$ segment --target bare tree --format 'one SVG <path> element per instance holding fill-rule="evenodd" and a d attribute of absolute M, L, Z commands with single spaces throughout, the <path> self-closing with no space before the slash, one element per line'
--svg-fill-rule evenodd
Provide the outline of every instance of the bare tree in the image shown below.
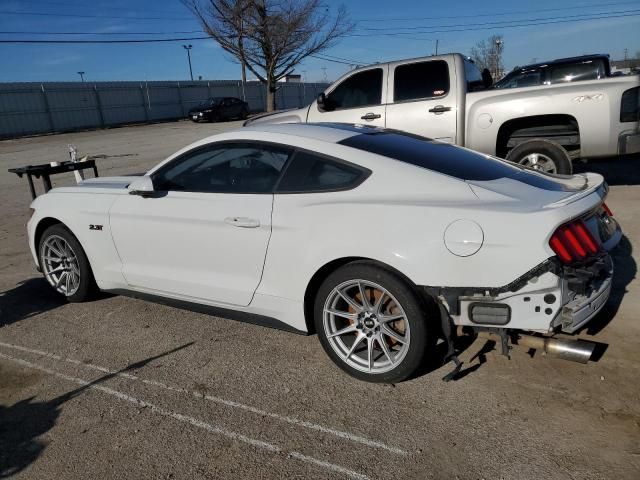
<path fill-rule="evenodd" d="M 504 43 L 502 35 L 491 35 L 488 39 L 482 40 L 473 47 L 470 52 L 470 56 L 481 70 L 488 69 L 494 80 L 500 79 L 504 73 L 504 66 L 502 60 L 502 56 L 504 48 Z"/>
<path fill-rule="evenodd" d="M 335 17 L 331 16 L 327 8 L 317 0 L 181 0 L 197 18 L 206 32 L 226 51 L 238 59 L 242 66 L 247 68 L 266 86 L 267 94 L 266 111 L 275 110 L 275 97 L 277 81 L 289 74 L 303 59 L 332 47 L 338 39 L 352 30 L 353 24 L 349 19 L 344 7 L 339 8 Z"/>

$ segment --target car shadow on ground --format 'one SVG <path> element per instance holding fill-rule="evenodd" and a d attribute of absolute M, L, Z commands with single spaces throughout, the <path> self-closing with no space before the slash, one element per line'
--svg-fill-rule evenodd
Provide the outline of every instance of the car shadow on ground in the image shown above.
<path fill-rule="evenodd" d="M 9 407 L 0 405 L 0 478 L 9 478 L 23 470 L 36 460 L 46 448 L 47 443 L 39 438 L 55 426 L 63 405 L 93 386 L 104 382 L 122 373 L 139 369 L 155 360 L 191 346 L 195 342 L 191 342 L 165 352 L 131 364 L 117 372 L 107 374 L 91 382 L 48 401 L 42 402 L 35 401 L 33 397 L 22 400 Z"/>
<path fill-rule="evenodd" d="M 67 303 L 63 296 L 56 293 L 48 284 L 44 278 L 32 278 L 19 283 L 12 289 L 0 293 L 0 328 L 11 324 L 54 309 L 59 307 Z"/>
<path fill-rule="evenodd" d="M 609 185 L 636 185 L 640 184 L 640 154 L 634 154 L 616 157 L 611 157 L 595 160 L 591 160 L 585 163 L 577 161 L 573 163 L 574 173 L 593 172 L 601 174 Z"/>
<path fill-rule="evenodd" d="M 614 274 L 611 293 L 608 303 L 604 307 L 593 320 L 586 325 L 579 333 L 583 332 L 590 336 L 594 336 L 600 333 L 615 317 L 622 303 L 624 297 L 628 291 L 627 286 L 636 278 L 637 272 L 637 264 L 633 256 L 633 246 L 624 234 L 619 244 L 611 253 L 614 264 Z"/>

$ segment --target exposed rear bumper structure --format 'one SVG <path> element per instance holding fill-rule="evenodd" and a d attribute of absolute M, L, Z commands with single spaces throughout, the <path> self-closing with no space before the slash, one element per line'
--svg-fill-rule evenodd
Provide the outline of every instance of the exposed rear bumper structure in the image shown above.
<path fill-rule="evenodd" d="M 608 254 L 590 269 L 581 272 L 583 278 L 577 278 L 569 275 L 563 278 L 563 306 L 559 314 L 551 326 L 560 328 L 563 332 L 574 333 L 588 323 L 605 305 L 610 295 L 611 291 L 613 272 L 613 263 L 611 258 Z"/>

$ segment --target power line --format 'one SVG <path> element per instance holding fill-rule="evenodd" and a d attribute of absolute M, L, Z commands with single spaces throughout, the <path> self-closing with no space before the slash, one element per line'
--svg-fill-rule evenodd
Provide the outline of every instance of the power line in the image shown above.
<path fill-rule="evenodd" d="M 521 22 L 529 22 L 510 25 L 501 25 L 497 27 L 491 22 L 478 25 L 491 25 L 489 26 L 476 26 L 473 28 L 449 28 L 442 30 L 431 30 L 438 27 L 425 27 L 430 29 L 428 30 L 407 32 L 381 32 L 361 34 L 354 33 L 345 35 L 351 37 L 360 37 L 381 36 L 411 38 L 406 35 L 423 33 L 427 34 L 483 30 L 500 28 L 501 29 L 553 24 L 571 23 L 615 18 L 638 17 L 640 13 L 625 13 L 627 14 L 607 15 L 603 15 L 598 17 L 586 18 L 579 18 L 539 21 L 522 20 Z M 25 44 L 106 44 L 149 43 L 206 40 L 211 38 L 208 36 L 201 36 L 197 37 L 164 38 L 142 39 L 88 40 L 90 39 L 74 40 L 67 40 L 45 39 L 41 40 L 33 39 L 0 39 L 0 43 Z M 75 34 L 75 32 L 56 32 L 61 35 Z M 426 38 L 420 38 L 412 37 L 416 40 L 433 40 Z M 359 62 L 350 62 L 345 64 L 358 64 Z M 640 10 L 635 10 L 632 12 L 640 12 Z M 128 35 L 126 32 L 121 35 Z M 341 57 L 335 57 L 337 60 Z M 38 33 L 32 32 L 28 34 Z"/>
<path fill-rule="evenodd" d="M 133 21 L 144 20 L 167 20 L 194 21 L 196 17 L 159 16 L 155 17 L 137 16 L 123 16 L 101 15 L 75 14 L 70 13 L 66 14 L 59 13 L 37 12 L 13 11 L 0 11 L 0 14 L 15 15 L 40 16 L 57 17 L 82 18 L 93 18 L 135 20 Z"/>
<path fill-rule="evenodd" d="M 87 4 L 66 2 L 48 1 L 40 1 L 30 0 L 30 3 L 36 5 L 28 5 L 31 6 L 47 5 L 58 6 L 69 6 L 75 8 L 88 8 L 94 10 L 98 8 L 101 10 L 114 10 L 121 11 L 124 9 L 121 7 L 109 5 L 103 5 Z M 184 10 L 180 11 L 174 10 L 162 10 L 158 13 L 175 14 L 184 14 Z M 131 13 L 138 12 L 144 12 L 144 10 L 126 10 Z"/>
<path fill-rule="evenodd" d="M 635 1 L 616 2 L 597 4 L 578 5 L 567 7 L 549 8 L 532 10 L 503 12 L 483 13 L 462 15 L 448 16 L 416 17 L 389 18 L 377 19 L 355 19 L 359 22 L 378 22 L 401 21 L 434 20 L 457 18 L 467 18 L 488 17 L 514 15 L 545 12 L 571 10 L 581 8 L 599 8 L 608 6 L 612 6 L 632 4 L 637 4 L 637 0 Z"/>
<path fill-rule="evenodd" d="M 36 31 L 0 31 L 0 34 L 15 35 L 13 34 L 46 35 L 84 35 L 107 36 L 112 36 L 119 35 L 123 36 L 128 35 L 166 35 L 173 34 L 171 35 L 180 34 L 178 35 L 187 34 L 200 34 L 205 33 L 201 30 L 192 30 L 190 31 L 174 31 L 164 32 L 160 31 L 144 32 L 58 32 Z"/>
<path fill-rule="evenodd" d="M 364 28 L 361 30 L 370 31 L 387 31 L 404 30 L 409 31 L 406 33 L 414 33 L 415 30 L 419 30 L 435 28 L 450 28 L 457 27 L 480 26 L 484 26 L 491 25 L 499 27 L 505 24 L 513 24 L 525 22 L 532 22 L 561 19 L 569 19 L 573 18 L 587 20 L 592 18 L 578 18 L 581 17 L 590 17 L 599 18 L 600 13 L 590 14 L 567 15 L 560 17 L 556 16 L 552 17 L 544 17 L 514 20 L 506 20 L 494 22 L 473 23 L 453 24 L 446 25 L 424 26 L 396 27 L 372 28 Z M 624 10 L 620 11 L 606 12 L 607 15 L 630 13 L 636 13 L 640 12 L 640 9 L 632 9 L 630 10 Z"/>
<path fill-rule="evenodd" d="M 184 41 L 193 41 L 210 39 L 212 37 L 206 36 L 202 37 L 173 38 L 151 39 L 128 39 L 106 40 L 56 40 L 48 39 L 44 40 L 24 39 L 17 39 L 13 40 L 9 39 L 0 39 L 0 43 L 9 44 L 116 44 L 139 43 L 179 42 Z"/>
<path fill-rule="evenodd" d="M 614 18 L 637 17 L 640 13 L 633 14 L 605 15 L 598 17 L 576 19 L 535 22 L 516 24 L 518 25 L 483 26 L 472 28 L 464 28 L 437 30 L 430 30 L 407 32 L 383 32 L 360 34 L 356 33 L 345 35 L 351 37 L 391 36 L 389 37 L 404 36 L 410 38 L 405 36 L 411 34 L 418 34 L 422 33 L 427 34 L 460 32 L 484 30 L 501 29 L 514 28 L 552 24 L 573 23 L 587 21 L 591 21 Z M 417 40 L 432 40 L 430 39 L 414 38 Z M 431 27 L 435 29 L 440 27 Z"/>

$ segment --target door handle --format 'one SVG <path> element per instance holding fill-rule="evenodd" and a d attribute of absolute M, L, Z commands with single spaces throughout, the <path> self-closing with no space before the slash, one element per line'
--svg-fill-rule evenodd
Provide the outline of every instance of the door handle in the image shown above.
<path fill-rule="evenodd" d="M 451 107 L 447 107 L 442 105 L 438 105 L 428 110 L 431 113 L 438 114 L 446 112 L 451 110 Z"/>
<path fill-rule="evenodd" d="M 226 223 L 236 227 L 247 228 L 256 228 L 260 226 L 260 222 L 259 220 L 246 217 L 228 217 L 224 219 L 225 223 Z"/>
<path fill-rule="evenodd" d="M 366 120 L 372 120 L 376 119 L 381 118 L 381 116 L 380 114 L 376 114 L 369 112 L 371 113 L 368 113 L 363 116 L 361 116 L 361 119 Z"/>

